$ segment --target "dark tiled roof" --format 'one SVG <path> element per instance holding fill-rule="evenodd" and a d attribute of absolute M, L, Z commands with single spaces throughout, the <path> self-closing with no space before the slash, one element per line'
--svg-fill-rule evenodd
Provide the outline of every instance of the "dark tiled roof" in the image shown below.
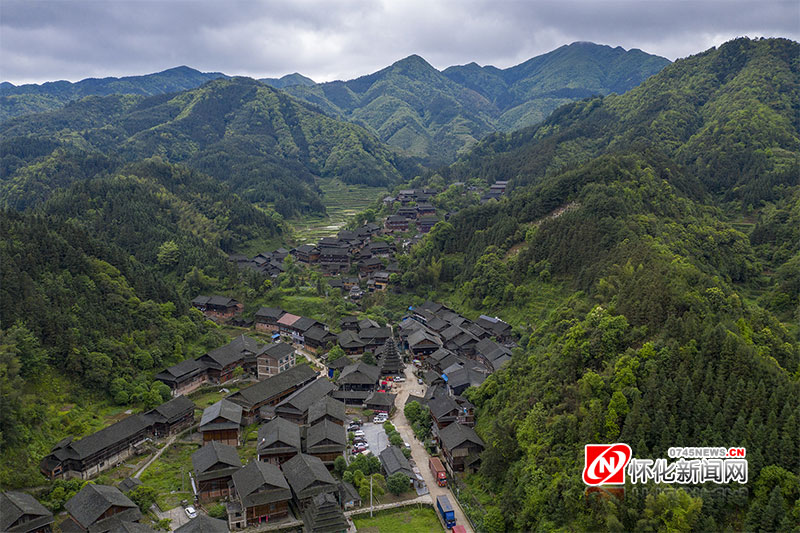
<path fill-rule="evenodd" d="M 342 356 L 335 360 L 326 364 L 330 368 L 342 370 L 347 366 L 353 364 L 352 360 L 345 356 Z"/>
<path fill-rule="evenodd" d="M 380 369 L 376 366 L 369 365 L 363 362 L 359 362 L 348 366 L 343 369 L 337 381 L 338 384 L 373 384 L 378 381 L 380 374 Z"/>
<path fill-rule="evenodd" d="M 276 413 L 283 411 L 299 414 L 303 414 L 307 412 L 310 405 L 328 395 L 337 387 L 325 378 L 319 378 L 293 393 L 276 406 Z"/>
<path fill-rule="evenodd" d="M 453 388 L 459 387 L 464 385 L 471 386 L 478 386 L 484 382 L 487 376 L 487 374 L 474 367 L 468 366 L 463 368 L 462 368 L 448 374 L 448 385 Z"/>
<path fill-rule="evenodd" d="M 396 395 L 387 393 L 374 392 L 366 398 L 365 403 L 368 405 L 375 405 L 390 408 L 394 406 Z"/>
<path fill-rule="evenodd" d="M 210 516 L 202 514 L 198 514 L 198 516 L 175 530 L 175 533 L 229 533 L 227 521 L 210 517 Z"/>
<path fill-rule="evenodd" d="M 214 441 L 212 441 L 194 452 L 191 457 L 194 472 L 198 476 L 207 472 L 213 467 L 217 466 L 215 470 L 232 468 L 237 469 L 241 467 L 241 461 L 235 447 Z"/>
<path fill-rule="evenodd" d="M 444 416 L 449 414 L 454 411 L 458 412 L 460 410 L 458 404 L 451 398 L 447 395 L 440 395 L 429 400 L 427 404 L 432 414 L 435 418 L 440 419 Z"/>
<path fill-rule="evenodd" d="M 138 507 L 116 487 L 103 485 L 87 484 L 65 504 L 66 511 L 86 529 L 93 524 L 112 506 L 134 509 L 138 512 Z"/>
<path fill-rule="evenodd" d="M 287 390 L 311 379 L 319 374 L 307 364 L 301 364 L 239 391 L 229 396 L 228 398 L 249 410 L 259 403 L 264 402 L 279 395 Z"/>
<path fill-rule="evenodd" d="M 279 360 L 291 354 L 295 351 L 294 347 L 288 343 L 279 342 L 277 343 L 272 343 L 265 346 L 260 350 L 258 356 L 265 353 L 270 356 L 278 360 Z"/>
<path fill-rule="evenodd" d="M 304 336 L 305 339 L 312 340 L 319 342 L 323 341 L 326 337 L 330 336 L 333 339 L 333 335 L 319 326 L 315 326 L 305 331 Z"/>
<path fill-rule="evenodd" d="M 395 446 L 388 446 L 379 454 L 379 458 L 386 473 L 387 477 L 398 472 L 405 474 L 409 477 L 414 477 L 413 471 L 408 461 L 399 448 Z"/>
<path fill-rule="evenodd" d="M 426 329 L 422 328 L 415 331 L 408 337 L 408 341 L 410 346 L 415 346 L 421 343 L 426 340 L 433 344 L 440 346 L 442 345 L 442 343 L 438 336 L 431 333 Z"/>
<path fill-rule="evenodd" d="M 248 353 L 256 353 L 261 345 L 257 340 L 247 336 L 241 335 L 226 345 L 210 351 L 201 358 L 208 358 L 220 368 L 222 368 L 243 358 Z"/>
<path fill-rule="evenodd" d="M 187 414 L 187 412 L 193 412 L 196 406 L 188 397 L 182 395 L 174 398 L 162 404 L 145 414 L 148 417 L 157 422 L 171 422 Z"/>
<path fill-rule="evenodd" d="M 182 377 L 190 375 L 202 371 L 203 366 L 195 360 L 189 359 L 167 368 L 162 372 L 156 375 L 156 379 L 160 377 L 169 380 L 176 380 Z"/>
<path fill-rule="evenodd" d="M 312 489 L 321 488 L 320 492 L 332 491 L 336 490 L 336 482 L 320 459 L 316 457 L 304 454 L 299 454 L 284 463 L 281 467 L 286 478 L 294 493 L 301 499 L 315 495 Z"/>
<path fill-rule="evenodd" d="M 244 506 L 248 507 L 281 501 L 291 500 L 291 491 L 287 482 L 279 467 L 271 463 L 255 460 L 233 474 L 232 479 L 237 493 Z"/>
<path fill-rule="evenodd" d="M 345 421 L 347 420 L 344 403 L 329 396 L 325 396 L 310 405 L 308 411 L 308 423 L 312 424 L 317 420 L 323 418 L 327 415 L 335 419 Z"/>
<path fill-rule="evenodd" d="M 317 321 L 311 318 L 305 317 L 301 317 L 291 325 L 293 328 L 299 331 L 304 332 L 308 330 L 318 323 Z"/>
<path fill-rule="evenodd" d="M 301 437 L 300 426 L 279 416 L 259 427 L 258 436 L 258 449 L 259 451 L 279 442 L 297 450 L 299 452 L 301 449 Z"/>
<path fill-rule="evenodd" d="M 210 299 L 210 297 L 205 295 L 198 295 L 190 302 L 194 305 L 204 305 L 208 303 Z"/>
<path fill-rule="evenodd" d="M 458 423 L 452 423 L 439 431 L 439 437 L 442 443 L 447 449 L 451 451 L 466 442 L 471 442 L 483 447 L 485 446 L 482 440 L 472 428 Z"/>
<path fill-rule="evenodd" d="M 209 305 L 219 306 L 224 307 L 231 306 L 235 305 L 239 303 L 238 301 L 227 296 L 213 295 L 215 296 L 211 296 L 207 303 Z"/>
<path fill-rule="evenodd" d="M 357 333 L 351 330 L 345 330 L 337 336 L 337 340 L 339 344 L 342 348 L 361 348 L 365 346 L 364 342 Z"/>
<path fill-rule="evenodd" d="M 199 429 L 200 431 L 222 429 L 238 429 L 241 424 L 242 414 L 243 410 L 241 406 L 223 398 L 223 399 L 208 407 L 203 412 Z M 220 417 L 228 422 L 213 422 Z"/>
<path fill-rule="evenodd" d="M 331 443 L 339 445 L 344 449 L 347 443 L 346 431 L 344 427 L 328 420 L 324 420 L 310 427 L 307 432 L 307 446 L 310 448 L 321 444 L 326 440 L 332 441 Z"/>
<path fill-rule="evenodd" d="M 137 488 L 142 485 L 141 480 L 137 478 L 127 477 L 122 481 L 118 484 L 118 488 L 124 493 L 126 493 Z"/>
<path fill-rule="evenodd" d="M 255 318 L 271 318 L 277 321 L 284 313 L 283 309 L 268 307 L 261 307 L 255 314 Z"/>
<path fill-rule="evenodd" d="M 34 525 L 41 527 L 54 521 L 52 513 L 30 495 L 25 493 L 13 491 L 0 493 L 0 531 L 12 533 L 21 532 L 26 532 L 36 528 L 30 527 Z M 11 525 L 25 515 L 32 517 L 19 526 L 12 528 Z"/>
<path fill-rule="evenodd" d="M 130 438 L 141 431 L 151 426 L 152 422 L 142 415 L 137 414 L 128 417 L 97 432 L 77 441 L 73 441 L 66 445 L 66 454 L 64 458 L 71 457 L 78 459 L 84 459 L 112 445 Z"/>

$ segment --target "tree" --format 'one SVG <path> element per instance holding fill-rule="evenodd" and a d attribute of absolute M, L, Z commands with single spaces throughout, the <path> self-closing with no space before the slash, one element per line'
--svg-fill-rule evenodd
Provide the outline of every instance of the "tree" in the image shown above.
<path fill-rule="evenodd" d="M 220 503 L 211 507 L 208 512 L 208 515 L 213 518 L 223 519 L 227 519 L 227 512 L 224 504 Z"/>
<path fill-rule="evenodd" d="M 328 353 L 326 359 L 328 363 L 331 363 L 342 357 L 346 355 L 343 349 L 338 345 L 334 345 Z"/>
<path fill-rule="evenodd" d="M 342 478 L 342 476 L 347 467 L 346 459 L 342 456 L 338 456 L 334 462 L 334 473 L 338 478 Z"/>
<path fill-rule="evenodd" d="M 377 363 L 375 358 L 372 352 L 369 351 L 365 351 L 361 359 L 361 361 L 365 363 L 366 364 L 373 366 L 377 366 Z"/>
<path fill-rule="evenodd" d="M 386 482 L 387 484 L 387 488 L 392 494 L 399 495 L 409 490 L 410 485 L 408 477 L 404 474 L 400 472 L 397 472 L 387 478 Z"/>
<path fill-rule="evenodd" d="M 128 497 L 138 506 L 142 513 L 147 514 L 154 503 L 158 494 L 156 490 L 148 486 L 142 485 L 128 493 Z"/>
<path fill-rule="evenodd" d="M 484 526 L 489 533 L 505 533 L 506 529 L 505 519 L 500 509 L 495 506 L 490 506 L 486 511 L 483 520 Z"/>
<path fill-rule="evenodd" d="M 421 407 L 418 401 L 410 401 L 404 408 L 404 414 L 407 419 L 409 423 L 413 425 L 418 419 L 420 415 L 421 411 Z"/>
<path fill-rule="evenodd" d="M 162 266 L 170 267 L 178 263 L 180 256 L 180 251 L 176 242 L 172 240 L 163 243 L 159 248 L 157 254 L 157 260 Z"/>
<path fill-rule="evenodd" d="M 394 446 L 401 447 L 405 444 L 402 437 L 398 432 L 394 432 L 389 435 L 389 440 L 390 444 Z"/>

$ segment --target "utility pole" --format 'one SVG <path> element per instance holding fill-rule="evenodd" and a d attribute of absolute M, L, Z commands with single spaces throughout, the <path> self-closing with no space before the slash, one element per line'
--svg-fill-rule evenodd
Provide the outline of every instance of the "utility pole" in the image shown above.
<path fill-rule="evenodd" d="M 371 474 L 370 476 L 370 518 L 374 517 L 373 516 L 373 478 Z"/>

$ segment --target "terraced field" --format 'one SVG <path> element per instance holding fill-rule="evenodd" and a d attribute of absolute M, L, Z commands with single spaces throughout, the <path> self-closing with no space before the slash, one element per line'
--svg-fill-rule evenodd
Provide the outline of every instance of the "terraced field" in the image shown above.
<path fill-rule="evenodd" d="M 294 231 L 294 236 L 297 243 L 316 242 L 322 237 L 335 235 L 342 227 L 346 225 L 350 217 L 367 208 L 387 193 L 387 189 L 357 185 L 349 185 L 335 179 L 333 180 L 320 180 L 319 184 L 323 194 L 322 199 L 328 213 L 326 217 L 306 217 L 302 219 L 290 222 Z"/>

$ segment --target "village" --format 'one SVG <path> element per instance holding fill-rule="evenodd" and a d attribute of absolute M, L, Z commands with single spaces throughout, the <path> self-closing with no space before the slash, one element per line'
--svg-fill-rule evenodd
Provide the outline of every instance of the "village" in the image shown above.
<path fill-rule="evenodd" d="M 59 525 L 61 531 L 150 531 L 138 506 L 127 496 L 172 456 L 170 448 L 192 450 L 181 455 L 187 464 L 181 468 L 182 501 L 163 497 L 177 507 L 153 505 L 157 517 L 167 518 L 173 531 L 355 531 L 351 516 L 379 509 L 417 505 L 432 505 L 444 526 L 473 530 L 450 487 L 457 477 L 477 470 L 484 444 L 475 432 L 474 406 L 462 395 L 470 387 L 476 387 L 509 360 L 515 343 L 509 323 L 483 314 L 473 322 L 440 303 L 430 302 L 409 309 L 403 319 L 391 324 L 350 315 L 331 325 L 275 307 L 260 307 L 251 320 L 242 320 L 243 303 L 224 295 L 197 295 L 191 304 L 213 322 L 236 327 L 241 333 L 225 345 L 161 370 L 154 378 L 169 387 L 173 398 L 154 409 L 130 416 L 81 439 L 64 438 L 40 463 L 40 470 L 47 478 L 92 480 L 110 472 L 121 478 L 114 485 L 87 484 L 64 505 L 68 515 Z M 435 190 L 404 190 L 386 202 L 399 202 L 399 208 L 380 225 L 370 224 L 290 250 L 280 249 L 250 258 L 234 255 L 229 258 L 243 270 L 254 270 L 269 278 L 281 274 L 287 256 L 323 272 L 332 288 L 340 288 L 355 302 L 366 292 L 386 291 L 392 273 L 398 273 L 394 246 L 374 237 L 406 232 L 416 222 L 418 233 L 400 245 L 411 246 L 438 221 L 428 201 Z M 20 493 L 6 493 L 2 497 L 48 529 L 55 518 L 35 500 Z M 383 497 L 377 506 L 376 487 Z"/>

